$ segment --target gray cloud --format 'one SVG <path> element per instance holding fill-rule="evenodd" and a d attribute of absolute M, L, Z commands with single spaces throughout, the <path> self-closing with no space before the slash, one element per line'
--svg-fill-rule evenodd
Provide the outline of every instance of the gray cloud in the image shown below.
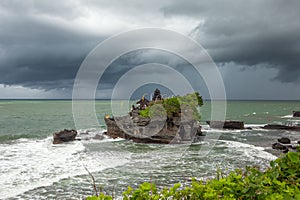
<path fill-rule="evenodd" d="M 32 4 L 38 4 L 32 7 L 30 3 L 23 1 L 15 3 L 7 1 L 0 2 L 0 68 L 0 83 L 8 85 L 21 85 L 26 87 L 43 89 L 47 90 L 61 88 L 70 88 L 72 82 L 82 61 L 92 48 L 106 37 L 105 35 L 96 36 L 88 32 L 77 30 L 73 30 L 60 24 L 50 23 L 40 18 L 39 13 L 44 11 L 56 15 L 61 13 L 61 10 L 54 11 L 47 7 L 48 3 L 45 0 L 44 4 L 32 0 Z M 72 14 L 68 16 L 63 15 L 61 16 L 69 18 Z M 48 11 L 44 10 L 47 8 L 51 10 Z"/>
<path fill-rule="evenodd" d="M 178 1 L 162 9 L 166 16 L 179 16 L 186 15 L 204 20 L 191 32 L 197 39 L 209 52 L 215 61 L 219 63 L 226 63 L 233 62 L 248 66 L 253 66 L 261 64 L 265 64 L 270 67 L 278 69 L 278 73 L 275 78 L 284 82 L 292 82 L 299 81 L 300 65 L 300 25 L 298 21 L 300 17 L 300 2 L 295 0 L 290 1 L 274 0 L 266 1 L 196 1 Z"/>
<path fill-rule="evenodd" d="M 198 72 L 194 69 L 192 65 L 180 57 L 176 55 L 166 51 L 154 49 L 144 49 L 142 50 L 138 50 L 130 52 L 121 56 L 112 63 L 107 69 L 103 75 L 100 80 L 99 89 L 105 89 L 113 87 L 115 84 L 122 76 L 124 74 L 135 67 L 150 63 L 156 63 L 165 65 L 170 67 L 176 70 L 192 83 L 192 85 L 206 85 L 204 84 L 193 84 L 197 81 L 199 82 L 203 81 Z M 135 77 L 143 79 L 145 75 L 149 75 L 153 76 L 153 81 L 156 80 L 156 77 L 161 76 L 163 72 L 168 73 L 165 71 L 154 71 L 151 69 L 145 69 L 139 74 L 135 74 Z M 199 91 L 200 87 L 193 88 Z M 164 74 L 166 77 L 170 74 Z M 200 88 L 203 89 L 203 87 Z"/>

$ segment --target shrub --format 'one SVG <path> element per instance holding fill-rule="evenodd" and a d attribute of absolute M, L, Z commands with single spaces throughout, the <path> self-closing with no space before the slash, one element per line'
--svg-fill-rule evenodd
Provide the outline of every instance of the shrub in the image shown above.
<path fill-rule="evenodd" d="M 184 188 L 178 183 L 169 188 L 165 188 L 160 191 L 156 188 L 155 184 L 146 182 L 142 184 L 135 190 L 130 187 L 123 193 L 123 199 L 128 200 L 146 200 L 150 199 L 152 200 L 181 199 L 185 200 L 190 199 L 203 199 L 210 200 L 221 199 L 232 200 L 237 199 L 241 200 L 256 199 L 264 199 L 275 200 L 279 199 L 286 200 L 300 200 L 300 152 L 288 152 L 286 155 L 273 161 L 271 161 L 270 166 L 267 170 L 263 172 L 259 170 L 259 167 L 248 167 L 244 170 L 238 169 L 232 172 L 227 176 L 223 177 L 219 175 L 217 179 L 209 180 L 204 184 L 203 181 L 193 180 L 190 186 Z M 89 197 L 96 199 L 109 199 L 110 197 L 100 193 L 99 197 Z"/>
<path fill-rule="evenodd" d="M 141 116 L 144 117 L 161 116 L 166 114 L 168 118 L 172 118 L 174 115 L 178 115 L 178 113 L 182 112 L 182 109 L 187 110 L 187 107 L 191 115 L 191 118 L 195 120 L 200 120 L 200 114 L 198 108 L 198 107 L 203 105 L 203 101 L 202 98 L 198 92 L 194 92 L 196 93 L 188 94 L 184 96 L 173 97 L 162 100 L 156 101 L 157 102 L 151 101 L 148 106 L 145 110 L 141 110 L 140 113 Z M 162 105 L 165 111 L 163 111 L 161 107 L 155 107 L 155 105 Z"/>

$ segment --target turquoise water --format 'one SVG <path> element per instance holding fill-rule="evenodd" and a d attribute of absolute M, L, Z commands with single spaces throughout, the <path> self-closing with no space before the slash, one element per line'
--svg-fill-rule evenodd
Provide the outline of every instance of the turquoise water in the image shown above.
<path fill-rule="evenodd" d="M 92 194 L 93 190 L 90 184 L 90 179 L 84 167 L 88 168 L 95 176 L 98 185 L 102 185 L 105 190 L 110 193 L 114 190 L 118 197 L 128 184 L 135 186 L 140 183 L 151 180 L 162 186 L 179 182 L 187 184 L 192 176 L 201 179 L 213 178 L 218 167 L 225 171 L 248 165 L 258 164 L 265 168 L 269 161 L 275 159 L 277 154 L 270 147 L 278 137 L 287 136 L 294 140 L 299 139 L 299 133 L 295 132 L 262 130 L 260 127 L 264 124 L 276 121 L 283 121 L 289 118 L 293 110 L 300 110 L 300 101 L 228 101 L 226 119 L 235 120 L 244 120 L 246 127 L 252 127 L 252 130 L 222 130 L 212 129 L 205 125 L 205 121 L 210 119 L 210 102 L 206 102 L 201 109 L 203 130 L 207 135 L 220 134 L 218 141 L 209 140 L 191 145 L 161 145 L 137 144 L 119 139 L 115 140 L 107 138 L 100 141 L 92 138 L 97 134 L 101 134 L 105 129 L 103 118 L 106 114 L 111 114 L 110 101 L 96 101 L 95 108 L 100 126 L 87 128 L 79 130 L 82 140 L 62 145 L 52 145 L 52 134 L 59 130 L 76 128 L 73 120 L 72 107 L 72 102 L 65 100 L 0 100 L 0 198 L 25 199 L 79 199 Z M 204 155 L 201 149 L 204 144 L 215 145 L 211 150 L 208 155 Z"/>

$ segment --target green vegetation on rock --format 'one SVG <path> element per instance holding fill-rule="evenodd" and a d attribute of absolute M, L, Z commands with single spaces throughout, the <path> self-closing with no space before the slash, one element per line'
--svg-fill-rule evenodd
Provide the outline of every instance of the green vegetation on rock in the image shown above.
<path fill-rule="evenodd" d="M 146 109 L 142 110 L 141 110 L 139 114 L 143 117 L 145 117 L 162 116 L 167 115 L 168 119 L 178 115 L 183 111 L 181 110 L 188 110 L 194 120 L 200 120 L 200 114 L 198 108 L 203 105 L 203 101 L 202 98 L 198 92 L 194 92 L 196 93 L 189 94 L 182 96 L 173 97 L 162 100 L 155 101 L 151 101 Z M 157 106 L 157 105 L 161 105 L 162 106 Z"/>
<path fill-rule="evenodd" d="M 219 171 L 216 179 L 206 181 L 205 184 L 203 181 L 193 180 L 190 186 L 183 187 L 178 183 L 171 187 L 158 190 L 155 184 L 146 182 L 142 184 L 136 189 L 129 187 L 123 194 L 123 200 L 159 200 L 174 199 L 178 200 L 199 199 L 213 200 L 218 199 L 235 200 L 233 199 L 245 200 L 251 199 L 288 200 L 300 200 L 300 152 L 288 152 L 286 155 L 271 162 L 269 168 L 263 172 L 259 170 L 259 167 L 247 167 L 243 170 L 239 169 L 229 173 L 229 175 L 223 176 Z M 112 196 L 107 196 L 102 193 L 97 197 L 88 197 L 87 200 L 99 200 L 112 199 Z"/>

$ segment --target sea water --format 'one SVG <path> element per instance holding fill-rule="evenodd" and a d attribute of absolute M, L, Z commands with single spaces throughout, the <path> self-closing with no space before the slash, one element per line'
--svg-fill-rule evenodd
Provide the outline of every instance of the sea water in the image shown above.
<path fill-rule="evenodd" d="M 201 117 L 202 130 L 208 135 L 216 134 L 221 136 L 216 140 L 207 140 L 193 144 L 175 145 L 139 144 L 120 139 L 111 139 L 106 137 L 102 140 L 91 139 L 97 134 L 101 134 L 106 130 L 103 117 L 111 112 L 111 101 L 96 101 L 95 108 L 100 126 L 77 130 L 82 133 L 82 140 L 58 145 L 52 145 L 52 134 L 63 129 L 76 129 L 73 118 L 71 101 L 47 100 L 0 100 L 0 199 L 80 199 L 93 194 L 92 180 L 87 170 L 94 176 L 97 186 L 108 194 L 113 194 L 119 198 L 128 185 L 135 187 L 146 181 L 154 182 L 160 187 L 168 186 L 178 182 L 184 185 L 189 183 L 192 177 L 203 180 L 214 178 L 218 168 L 227 173 L 232 170 L 250 165 L 258 165 L 264 168 L 268 166 L 269 161 L 276 159 L 277 153 L 271 149 L 271 144 L 276 142 L 277 138 L 284 136 L 289 137 L 293 140 L 299 140 L 299 133 L 280 130 L 265 130 L 260 127 L 274 121 L 283 121 L 290 116 L 293 110 L 300 110 L 300 101 L 228 101 L 226 118 L 232 120 L 241 120 L 245 122 L 245 126 L 252 129 L 238 130 L 224 130 L 212 129 L 204 122 L 210 119 L 210 102 L 206 101 L 201 109 Z M 201 148 L 205 145 L 215 145 L 206 155 Z"/>

